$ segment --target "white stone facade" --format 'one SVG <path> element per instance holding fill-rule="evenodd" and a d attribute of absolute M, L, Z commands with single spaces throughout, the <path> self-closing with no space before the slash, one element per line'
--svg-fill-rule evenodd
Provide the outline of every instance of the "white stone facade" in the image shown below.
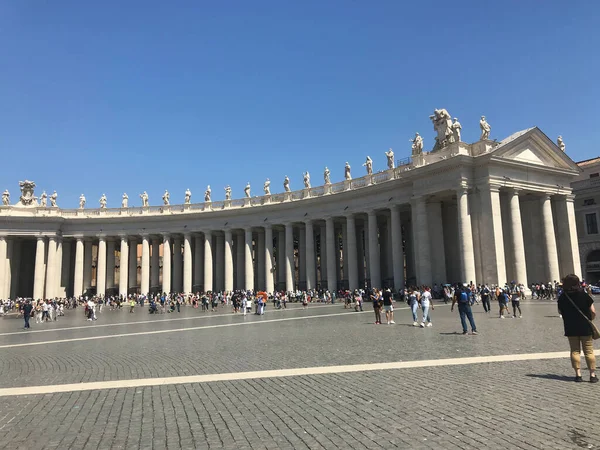
<path fill-rule="evenodd" d="M 513 135 L 502 141 L 454 142 L 434 152 L 415 154 L 410 162 L 384 171 L 323 186 L 244 199 L 191 204 L 123 208 L 76 209 L 0 206 L 0 298 L 20 296 L 48 298 L 96 292 L 103 295 L 161 291 L 184 292 L 248 289 L 269 291 L 318 288 L 401 287 L 408 283 L 430 285 L 450 282 L 503 283 L 513 281 L 525 283 L 562 277 L 568 273 L 581 273 L 571 182 L 581 173 L 578 167 L 540 129 L 532 128 Z"/>

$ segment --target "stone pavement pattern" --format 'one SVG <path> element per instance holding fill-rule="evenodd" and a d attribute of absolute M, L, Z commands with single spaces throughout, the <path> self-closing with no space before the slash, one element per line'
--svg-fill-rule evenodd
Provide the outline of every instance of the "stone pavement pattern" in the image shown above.
<path fill-rule="evenodd" d="M 434 328 L 424 330 L 406 326 L 411 321 L 409 310 L 397 311 L 396 326 L 372 326 L 371 312 L 277 322 L 24 347 L 0 348 L 0 375 L 3 387 L 256 370 L 517 353 L 565 351 L 565 359 L 479 364 L 174 385 L 7 397 L 0 397 L 0 449 L 47 449 L 313 448 L 600 448 L 600 431 L 597 418 L 600 411 L 599 385 L 573 384 L 566 343 L 554 305 L 525 305 L 523 320 L 488 318 L 475 307 L 480 336 L 453 335 L 460 329 L 457 315 L 442 305 L 434 311 Z M 0 345 L 200 326 L 343 313 L 342 305 L 269 313 L 263 317 L 212 316 L 205 319 L 0 336 Z M 149 320 L 145 313 L 104 312 L 96 324 Z M 86 325 L 72 313 L 58 324 L 34 325 L 36 329 Z M 0 333 L 16 331 L 16 320 L 0 319 Z M 189 308 L 182 313 L 183 318 L 202 314 Z M 157 321 L 179 316 L 158 316 Z"/>

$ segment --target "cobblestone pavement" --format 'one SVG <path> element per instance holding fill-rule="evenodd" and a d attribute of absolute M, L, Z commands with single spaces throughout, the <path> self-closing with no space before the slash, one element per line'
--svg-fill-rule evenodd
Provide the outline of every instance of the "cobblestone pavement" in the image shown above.
<path fill-rule="evenodd" d="M 56 323 L 33 325 L 33 333 L 19 333 L 22 321 L 11 318 L 0 319 L 0 376 L 2 388 L 87 382 L 339 365 L 564 351 L 565 358 L 490 363 L 228 381 L 0 397 L 0 449 L 72 449 L 337 448 L 552 448 L 557 449 L 600 448 L 600 387 L 587 383 L 573 384 L 566 339 L 562 335 L 562 324 L 552 303 L 524 303 L 522 319 L 499 319 L 474 307 L 479 336 L 462 336 L 458 315 L 442 303 L 433 313 L 434 327 L 423 329 L 413 327 L 410 310 L 396 310 L 396 325 L 373 325 L 372 311 L 353 313 L 338 305 L 316 306 L 303 310 L 295 305 L 286 311 L 268 310 L 266 316 L 235 316 L 224 310 L 212 314 L 185 307 L 181 314 L 149 315 L 144 311 L 104 311 L 94 323 L 84 321 L 81 313 L 70 311 Z"/>

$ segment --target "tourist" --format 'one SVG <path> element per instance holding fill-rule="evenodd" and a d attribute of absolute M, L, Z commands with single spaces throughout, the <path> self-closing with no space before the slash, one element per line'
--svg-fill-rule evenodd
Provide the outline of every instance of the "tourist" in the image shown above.
<path fill-rule="evenodd" d="M 381 324 L 381 297 L 377 289 L 373 288 L 373 292 L 371 295 L 371 299 L 373 304 L 373 308 L 375 315 L 375 320 L 376 318 L 375 324 Z"/>
<path fill-rule="evenodd" d="M 504 320 L 505 316 L 503 315 L 505 310 L 507 315 L 510 314 L 508 308 L 508 296 L 505 290 L 502 289 L 498 287 L 497 290 L 497 299 L 499 306 L 499 318 Z"/>
<path fill-rule="evenodd" d="M 430 314 L 430 309 L 435 310 L 433 305 L 431 292 L 429 287 L 425 287 L 424 291 L 420 297 L 420 302 L 422 310 L 422 320 L 419 327 L 423 328 L 425 327 L 425 323 L 427 320 L 427 327 L 432 327 L 432 324 Z"/>
<path fill-rule="evenodd" d="M 28 299 L 23 305 L 21 310 L 23 315 L 24 321 L 24 329 L 30 329 L 30 325 L 29 323 L 30 317 L 33 311 L 33 307 Z"/>
<path fill-rule="evenodd" d="M 513 312 L 513 318 L 517 318 L 517 314 L 516 312 L 518 309 L 519 313 L 519 318 L 522 318 L 522 315 L 520 307 L 520 302 L 522 294 L 520 289 L 518 285 L 514 285 L 511 294 L 511 301 Z"/>
<path fill-rule="evenodd" d="M 413 320 L 413 326 L 419 326 L 417 313 L 419 304 L 419 299 L 420 295 L 416 289 L 411 287 L 408 292 L 408 297 L 407 302 L 411 309 Z"/>
<path fill-rule="evenodd" d="M 354 293 L 355 311 L 358 312 L 358 311 L 362 312 L 363 310 L 363 300 L 361 292 L 357 289 L 355 289 Z"/>
<path fill-rule="evenodd" d="M 393 319 L 393 297 L 390 289 L 388 287 L 383 293 L 383 305 L 386 317 L 387 325 L 394 324 L 396 323 Z"/>
<path fill-rule="evenodd" d="M 134 309 L 136 304 L 135 300 L 132 298 L 130 302 L 130 311 L 128 312 L 133 313 L 134 313 Z"/>
<path fill-rule="evenodd" d="M 468 330 L 466 320 L 467 318 L 470 324 L 473 335 L 478 335 L 472 312 L 471 306 L 469 302 L 468 288 L 457 285 L 455 289 L 455 296 L 454 296 L 451 308 L 451 313 L 454 309 L 454 305 L 458 302 L 458 308 L 460 316 L 462 328 L 463 328 L 463 335 L 468 335 Z"/>
<path fill-rule="evenodd" d="M 592 322 L 596 315 L 593 300 L 588 294 L 583 291 L 580 281 L 577 275 L 572 274 L 566 276 L 563 281 L 563 291 L 558 300 L 558 307 L 563 319 L 565 335 L 568 337 L 571 352 L 570 355 L 572 367 L 575 371 L 575 382 L 582 382 L 580 363 L 580 354 L 582 349 L 585 357 L 587 366 L 590 372 L 590 382 L 595 383 L 599 381 L 595 373 L 596 362 L 593 345 L 593 326 Z"/>
<path fill-rule="evenodd" d="M 491 309 L 490 302 L 490 298 L 491 294 L 490 290 L 487 285 L 485 285 L 481 288 L 480 293 L 481 299 L 484 310 L 487 313 L 489 313 Z"/>

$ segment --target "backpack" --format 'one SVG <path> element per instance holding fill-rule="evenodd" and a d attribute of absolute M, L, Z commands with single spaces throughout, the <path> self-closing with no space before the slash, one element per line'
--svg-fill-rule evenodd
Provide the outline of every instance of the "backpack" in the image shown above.
<path fill-rule="evenodd" d="M 459 299 L 459 303 L 468 303 L 468 297 L 467 293 L 463 291 L 464 292 L 461 292 Z"/>

